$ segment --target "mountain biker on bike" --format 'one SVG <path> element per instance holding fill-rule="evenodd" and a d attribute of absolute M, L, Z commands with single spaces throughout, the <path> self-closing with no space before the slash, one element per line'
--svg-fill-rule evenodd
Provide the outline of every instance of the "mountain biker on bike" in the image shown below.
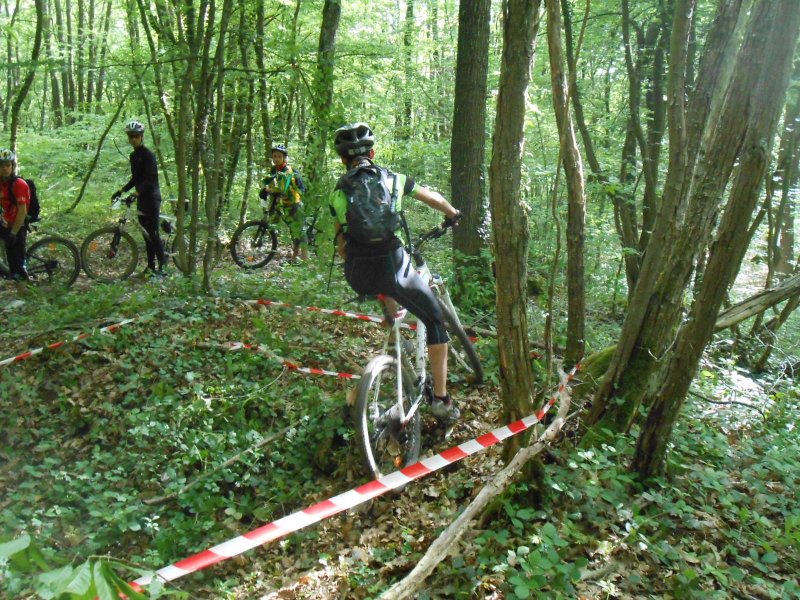
<path fill-rule="evenodd" d="M 9 149 L 0 149 L 0 216 L 0 237 L 4 244 L 8 265 L 12 276 L 15 280 L 24 281 L 28 279 L 26 267 L 26 242 L 27 232 L 26 219 L 30 198 L 30 190 L 25 180 L 15 176 L 16 164 L 16 153 Z"/>
<path fill-rule="evenodd" d="M 166 263 L 164 247 L 159 231 L 161 198 L 158 175 L 158 168 L 155 154 L 144 145 L 144 125 L 135 119 L 126 123 L 125 130 L 129 143 L 133 149 L 130 156 L 131 179 L 111 196 L 114 201 L 133 187 L 137 202 L 138 220 L 144 231 L 143 235 L 147 254 L 147 272 L 152 275 L 161 275 Z"/>
<path fill-rule="evenodd" d="M 461 416 L 447 390 L 447 368 L 448 338 L 439 304 L 430 288 L 416 272 L 401 240 L 396 235 L 387 241 L 374 244 L 359 243 L 348 234 L 348 201 L 341 189 L 341 178 L 329 200 L 331 212 L 335 219 L 336 237 L 339 255 L 345 260 L 345 277 L 351 287 L 359 294 L 372 295 L 383 294 L 398 302 L 425 324 L 432 373 L 434 398 L 431 411 L 439 418 L 455 420 Z M 349 172 L 365 165 L 373 165 L 375 136 L 371 128 L 362 122 L 336 129 L 334 143 L 336 151 Z M 445 214 L 446 222 L 454 225 L 462 215 L 441 194 L 418 184 L 409 176 L 388 172 L 395 177 L 397 197 L 396 208 L 399 213 L 402 198 L 410 196 Z M 391 311 L 394 306 L 387 305 Z"/>
<path fill-rule="evenodd" d="M 293 244 L 291 261 L 295 261 L 299 258 L 305 262 L 308 258 L 308 240 L 305 228 L 305 217 L 302 201 L 302 195 L 306 190 L 300 175 L 287 163 L 288 153 L 286 146 L 278 144 L 271 148 L 271 160 L 272 164 L 269 175 L 263 179 L 259 196 L 263 199 L 271 198 L 270 215 L 277 211 L 281 212 L 283 221 L 288 225 Z"/>

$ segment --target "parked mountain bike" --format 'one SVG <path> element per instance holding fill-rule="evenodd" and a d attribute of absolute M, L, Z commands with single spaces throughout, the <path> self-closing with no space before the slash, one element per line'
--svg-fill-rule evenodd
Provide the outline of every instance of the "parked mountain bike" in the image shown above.
<path fill-rule="evenodd" d="M 238 227 L 234 232 L 231 239 L 231 253 L 235 263 L 243 269 L 253 269 L 265 267 L 275 257 L 278 247 L 281 223 L 288 224 L 288 220 L 282 208 L 278 206 L 279 200 L 274 196 L 270 199 L 260 199 L 260 204 L 263 210 L 263 216 L 259 219 L 247 221 Z M 304 227 L 308 241 L 308 247 L 312 250 L 316 250 L 316 234 L 320 231 L 315 227 L 319 210 L 317 210 L 311 219 L 307 218 Z"/>
<path fill-rule="evenodd" d="M 53 235 L 46 235 L 26 247 L 26 266 L 29 277 L 29 283 L 41 289 L 64 289 L 72 285 L 79 275 L 80 269 L 80 255 L 77 246 L 72 242 L 62 237 Z M 0 278 L 11 280 L 11 274 L 5 261 L 5 254 L 0 251 Z M 29 225 L 31 231 L 35 231 L 35 225 Z"/>
<path fill-rule="evenodd" d="M 137 219 L 136 196 L 130 195 L 112 201 L 112 209 L 123 209 L 123 213 L 114 225 L 103 227 L 90 233 L 81 245 L 80 254 L 84 270 L 90 278 L 104 282 L 112 282 L 126 279 L 135 271 L 139 258 L 139 245 L 127 228 L 129 222 L 134 222 L 139 229 L 144 232 Z M 181 266 L 178 261 L 177 237 L 173 237 L 176 228 L 174 216 L 161 214 L 160 229 L 166 235 L 163 239 L 165 250 L 176 265 Z M 202 251 L 195 254 L 196 267 L 202 260 Z M 198 233 L 206 230 L 206 225 L 199 225 Z"/>
<path fill-rule="evenodd" d="M 424 323 L 417 321 L 414 339 L 404 339 L 401 332 L 407 312 L 404 308 L 396 315 L 390 315 L 384 305 L 384 314 L 392 325 L 381 354 L 375 357 L 367 364 L 358 387 L 355 411 L 356 437 L 361 448 L 368 471 L 377 478 L 417 461 L 421 446 L 421 405 L 433 400 L 432 380 L 427 370 L 427 345 Z M 419 249 L 425 242 L 442 236 L 448 227 L 440 226 L 422 235 L 415 244 L 407 243 L 406 247 L 420 276 L 429 284 L 441 306 L 445 326 L 450 336 L 449 349 L 450 371 L 463 372 L 470 383 L 479 384 L 483 379 L 483 371 L 480 360 L 470 338 L 461 324 L 443 279 L 430 271 Z"/>

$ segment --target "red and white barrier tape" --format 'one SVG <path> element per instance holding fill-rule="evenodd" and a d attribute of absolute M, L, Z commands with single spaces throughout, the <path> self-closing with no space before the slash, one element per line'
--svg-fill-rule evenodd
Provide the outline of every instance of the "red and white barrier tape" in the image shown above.
<path fill-rule="evenodd" d="M 580 368 L 577 364 L 560 384 L 558 390 L 538 412 L 508 425 L 493 430 L 473 440 L 466 442 L 404 468 L 277 520 L 261 527 L 156 571 L 153 575 L 143 576 L 130 584 L 138 590 L 150 583 L 154 577 L 166 582 L 172 581 L 282 537 L 351 508 L 472 455 L 530 428 L 540 422 L 546 413 L 555 403 L 560 394 L 564 392 L 568 382 Z"/>
<path fill-rule="evenodd" d="M 305 306 L 293 305 L 277 301 L 273 301 L 264 299 L 250 300 L 244 301 L 245 304 L 287 308 L 311 312 L 316 312 L 355 319 L 382 324 L 385 323 L 385 318 L 377 316 L 356 313 L 335 309 L 328 309 L 311 306 Z M 402 323 L 401 327 L 414 330 L 417 328 L 415 324 Z"/>
<path fill-rule="evenodd" d="M 233 352 L 245 349 L 258 352 L 280 363 L 287 368 L 294 371 L 316 375 L 324 375 L 337 377 L 347 379 L 360 379 L 362 376 L 343 372 L 333 371 L 315 368 L 305 367 L 282 357 L 276 354 L 266 346 L 239 342 L 230 342 L 226 343 L 216 343 L 211 346 Z"/>
<path fill-rule="evenodd" d="M 113 333 L 125 325 L 136 321 L 136 317 L 131 319 L 126 319 L 118 323 L 100 328 L 92 331 L 81 334 L 69 339 L 53 343 L 49 345 L 31 350 L 16 356 L 5 359 L 0 362 L 0 368 L 12 363 L 21 361 L 48 350 L 56 349 L 66 344 L 87 338 L 94 334 L 105 332 Z"/>

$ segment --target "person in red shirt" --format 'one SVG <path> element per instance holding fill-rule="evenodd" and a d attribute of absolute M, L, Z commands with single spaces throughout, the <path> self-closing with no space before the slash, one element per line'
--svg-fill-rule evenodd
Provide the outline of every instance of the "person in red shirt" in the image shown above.
<path fill-rule="evenodd" d="M 26 219 L 28 207 L 30 200 L 30 191 L 26 182 L 21 178 L 16 177 L 16 155 L 11 149 L 0 149 L 0 216 L 0 237 L 4 244 L 7 261 L 12 277 L 17 280 L 26 280 L 28 277 L 26 269 L 26 240 L 27 232 Z"/>

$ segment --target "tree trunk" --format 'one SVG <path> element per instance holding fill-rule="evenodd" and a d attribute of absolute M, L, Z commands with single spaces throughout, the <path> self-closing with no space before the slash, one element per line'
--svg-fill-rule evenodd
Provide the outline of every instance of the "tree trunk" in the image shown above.
<path fill-rule="evenodd" d="M 406 9 L 403 36 L 403 50 L 404 84 L 402 88 L 402 109 L 400 113 L 401 123 L 398 138 L 406 141 L 411 138 L 413 111 L 412 92 L 415 88 L 414 82 L 415 70 L 416 27 L 414 11 L 414 0 L 406 0 Z"/>
<path fill-rule="evenodd" d="M 522 143 L 524 134 L 526 96 L 534 54 L 535 38 L 539 23 L 540 0 L 510 0 L 504 5 L 503 24 L 503 45 L 492 158 L 490 169 L 490 194 L 497 287 L 497 320 L 499 360 L 504 422 L 514 421 L 531 412 L 534 387 L 529 358 L 528 326 L 526 310 L 527 296 L 527 262 L 529 243 L 529 231 L 526 213 L 521 200 L 520 188 Z M 513 438 L 506 442 L 505 455 L 507 461 L 519 449 L 521 441 Z"/>
<path fill-rule="evenodd" d="M 795 204 L 791 194 L 792 190 L 800 179 L 798 165 L 800 161 L 800 90 L 794 89 L 794 100 L 787 104 L 784 120 L 784 127 L 775 175 L 781 194 L 779 208 L 775 217 L 776 225 L 775 239 L 771 240 L 775 249 L 774 272 L 787 277 L 792 271 L 792 264 L 794 260 L 794 234 Z M 800 85 L 800 60 L 795 67 L 793 78 Z"/>
<path fill-rule="evenodd" d="M 324 177 L 325 151 L 331 127 L 331 110 L 333 103 L 336 38 L 341 15 L 341 0 L 326 0 L 323 9 L 323 17 L 318 41 L 317 62 L 312 97 L 312 102 L 314 113 L 314 125 L 309 132 L 308 143 L 308 158 L 304 168 L 309 186 L 307 197 L 311 197 L 314 210 L 320 205 L 319 200 L 322 194 L 322 189 L 327 189 Z"/>
<path fill-rule="evenodd" d="M 457 302 L 464 289 L 465 278 L 475 278 L 477 269 L 468 268 L 472 266 L 480 267 L 481 251 L 486 247 L 485 166 L 486 110 L 491 4 L 490 0 L 476 0 L 459 4 L 458 44 L 454 96 L 453 129 L 450 150 L 451 160 L 451 203 L 462 212 L 462 219 L 459 227 L 453 229 L 454 292 Z"/>
<path fill-rule="evenodd" d="M 788 84 L 792 57 L 800 32 L 800 4 L 793 0 L 780 0 L 773 3 L 760 3 L 754 7 L 748 37 L 752 44 L 745 43 L 742 56 L 747 61 L 739 68 L 753 70 L 757 77 L 752 87 L 743 89 L 731 88 L 735 92 L 742 92 L 742 97 L 732 94 L 726 101 L 740 109 L 739 117 L 747 122 L 747 131 L 739 158 L 738 170 L 709 258 L 701 289 L 693 305 L 690 317 L 681 328 L 663 378 L 657 392 L 645 400 L 650 407 L 647 419 L 638 439 L 631 469 L 647 477 L 659 473 L 663 467 L 668 441 L 705 347 L 713 334 L 715 319 L 729 287 L 735 278 L 747 248 L 746 233 L 769 160 L 772 142 Z"/>
<path fill-rule="evenodd" d="M 48 12 L 46 16 L 45 41 L 45 55 L 51 65 L 48 69 L 50 79 L 51 101 L 51 111 L 54 128 L 58 129 L 63 125 L 64 119 L 58 73 L 56 69 L 53 65 L 56 62 L 53 50 L 52 43 L 53 38 L 57 39 L 50 10 L 48 6 Z"/>
<path fill-rule="evenodd" d="M 741 107 L 724 104 L 736 54 L 734 31 L 740 14 L 741 2 L 723 3 L 708 36 L 698 79 L 688 113 L 685 104 L 685 78 L 688 43 L 694 0 L 676 0 L 671 40 L 668 97 L 670 161 L 658 218 L 644 257 L 641 273 L 631 298 L 619 342 L 608 371 L 594 398 L 587 422 L 594 427 L 584 442 L 590 444 L 603 437 L 602 430 L 625 431 L 634 418 L 646 389 L 658 365 L 657 361 L 671 344 L 697 249 L 704 245 L 744 133 L 744 122 L 739 120 Z M 739 68 L 732 84 L 741 93 L 753 85 L 755 77 L 751 69 Z M 706 160 L 705 152 L 716 160 Z"/>
<path fill-rule="evenodd" d="M 45 16 L 44 0 L 35 0 L 36 18 L 36 22 L 30 66 L 24 79 L 14 95 L 11 105 L 9 142 L 11 149 L 16 149 L 20 112 L 34 79 L 41 51 Z"/>
<path fill-rule="evenodd" d="M 561 37 L 561 9 L 558 0 L 547 0 L 547 25 L 553 103 L 560 140 L 560 154 L 563 164 L 568 193 L 567 248 L 568 321 L 567 326 L 567 342 L 565 359 L 569 367 L 577 363 L 583 355 L 585 347 L 585 197 L 583 166 L 569 109 L 569 89 L 564 67 L 564 60 Z"/>

